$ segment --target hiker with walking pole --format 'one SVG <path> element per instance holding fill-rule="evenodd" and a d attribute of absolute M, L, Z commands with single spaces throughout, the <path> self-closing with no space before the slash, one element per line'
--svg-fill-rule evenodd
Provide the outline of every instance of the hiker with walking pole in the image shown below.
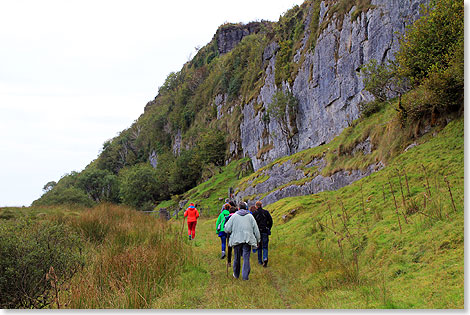
<path fill-rule="evenodd" d="M 231 265 L 232 249 L 229 242 L 230 242 L 230 238 L 231 234 L 226 231 L 225 231 L 227 235 L 227 245 L 228 249 L 227 260 L 227 267 L 229 267 Z M 238 209 L 236 207 L 232 206 L 230 206 L 229 211 L 229 218 L 225 221 L 228 221 Z"/>
<path fill-rule="evenodd" d="M 195 238 L 195 230 L 197 222 L 198 216 L 199 218 L 199 213 L 197 209 L 195 208 L 194 203 L 190 203 L 189 207 L 187 209 L 184 214 L 184 217 L 187 217 L 188 230 L 189 240 L 191 240 Z"/>
<path fill-rule="evenodd" d="M 256 222 L 252 214 L 247 210 L 247 206 L 245 202 L 240 202 L 239 209 L 234 215 L 232 215 L 226 224 L 225 229 L 225 233 L 231 233 L 229 241 L 229 246 L 232 246 L 234 251 L 233 272 L 233 277 L 238 279 L 241 271 L 243 280 L 248 280 L 250 272 L 250 255 L 252 246 L 256 247 L 260 240 L 260 233 Z M 241 259 L 243 256 L 243 265 L 241 269 Z"/>

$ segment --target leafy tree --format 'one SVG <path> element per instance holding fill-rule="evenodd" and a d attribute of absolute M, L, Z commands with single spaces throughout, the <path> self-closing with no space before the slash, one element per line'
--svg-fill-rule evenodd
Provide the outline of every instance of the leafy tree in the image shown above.
<path fill-rule="evenodd" d="M 262 118 L 266 121 L 270 121 L 271 117 L 277 120 L 279 124 L 281 132 L 285 138 L 287 146 L 289 150 L 289 155 L 292 148 L 293 142 L 293 138 L 298 132 L 296 121 L 297 114 L 298 108 L 298 101 L 295 97 L 291 91 L 284 92 L 279 90 L 274 95 L 272 101 L 268 106 L 267 112 L 268 116 Z"/>
<path fill-rule="evenodd" d="M 146 204 L 153 203 L 158 200 L 159 194 L 161 187 L 161 182 L 158 178 L 158 174 L 154 168 L 148 164 L 142 164 L 141 163 L 122 170 L 119 175 L 120 179 L 120 196 L 123 202 L 124 203 L 139 209 L 142 209 Z"/>
<path fill-rule="evenodd" d="M 170 172 L 169 183 L 170 181 L 170 192 L 173 194 L 180 194 L 194 187 L 197 183 L 201 176 L 201 163 L 195 150 L 182 150 L 180 156 L 176 160 L 173 168 Z"/>
<path fill-rule="evenodd" d="M 78 187 L 85 191 L 91 199 L 97 202 L 106 201 L 115 202 L 119 202 L 119 188 L 118 179 L 116 175 L 107 170 L 101 170 L 93 167 L 89 167 L 80 173 L 78 180 Z"/>
<path fill-rule="evenodd" d="M 459 49 L 458 47 L 463 45 L 464 37 L 464 5 L 463 1 L 457 0 L 432 0 L 429 5 L 423 8 L 423 16 L 410 26 L 404 37 L 400 40 L 400 49 L 397 55 L 397 60 L 399 64 L 399 71 L 401 75 L 409 78 L 414 86 L 419 85 L 423 79 L 427 77 L 430 72 L 434 68 L 448 68 L 450 59 L 449 56 Z"/>
<path fill-rule="evenodd" d="M 43 190 L 45 192 L 47 192 L 53 189 L 57 184 L 55 181 L 50 181 L 44 185 Z"/>
<path fill-rule="evenodd" d="M 202 135 L 198 143 L 198 152 L 202 163 L 205 164 L 213 163 L 217 166 L 223 166 L 225 161 L 226 144 L 225 137 L 224 133 L 218 130 L 210 131 Z"/>

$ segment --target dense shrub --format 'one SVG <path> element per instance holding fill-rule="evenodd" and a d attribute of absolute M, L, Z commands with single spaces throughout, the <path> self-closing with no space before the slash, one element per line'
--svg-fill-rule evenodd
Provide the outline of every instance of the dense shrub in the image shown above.
<path fill-rule="evenodd" d="M 173 194 L 180 194 L 194 187 L 197 183 L 200 178 L 202 169 L 201 168 L 201 162 L 196 150 L 183 150 L 180 155 L 176 160 L 174 166 L 170 171 L 170 175 L 169 179 L 170 185 L 170 192 Z"/>
<path fill-rule="evenodd" d="M 91 207 L 94 203 L 86 194 L 82 189 L 73 186 L 69 187 L 63 187 L 66 185 L 59 185 L 51 190 L 43 194 L 39 199 L 34 201 L 32 204 L 34 206 L 62 205 L 79 205 L 87 207 Z"/>
<path fill-rule="evenodd" d="M 149 202 L 154 203 L 158 198 L 161 182 L 155 169 L 148 164 L 138 164 L 122 170 L 119 175 L 121 179 L 120 182 L 120 193 L 123 203 L 140 209 Z"/>
<path fill-rule="evenodd" d="M 410 26 L 404 37 L 400 40 L 400 47 L 397 57 L 399 65 L 400 75 L 410 78 L 411 82 L 416 86 L 422 83 L 422 80 L 437 68 L 442 69 L 448 68 L 450 63 L 453 58 L 448 58 L 461 48 L 458 46 L 463 46 L 464 34 L 464 2 L 457 0 L 432 0 L 429 5 L 423 8 L 423 16 Z"/>
<path fill-rule="evenodd" d="M 292 139 L 294 135 L 298 133 L 296 122 L 298 107 L 298 101 L 295 97 L 292 92 L 288 91 L 285 92 L 281 91 L 277 91 L 273 96 L 272 102 L 268 106 L 266 122 L 272 118 L 276 119 L 280 126 L 280 130 L 282 134 L 286 140 L 286 144 L 290 150 L 292 147 Z"/>
<path fill-rule="evenodd" d="M 117 176 L 111 173 L 110 171 L 97 169 L 93 167 L 89 167 L 80 173 L 78 180 L 78 187 L 85 191 L 89 197 L 93 200 L 97 202 L 106 201 L 111 201 L 115 202 L 119 201 L 119 189 L 118 180 Z"/>
<path fill-rule="evenodd" d="M 58 287 L 73 276 L 82 265 L 84 261 L 81 255 L 81 242 L 77 234 L 65 225 L 48 222 L 35 222 L 24 220 L 11 220 L 0 222 L 0 308 L 43 308 L 49 305 L 52 300 L 50 294 L 52 289 Z"/>
<path fill-rule="evenodd" d="M 205 164 L 213 163 L 217 166 L 224 166 L 226 147 L 225 134 L 218 130 L 215 131 L 211 131 L 206 133 L 201 136 L 201 139 L 198 144 L 198 153 L 201 159 L 201 162 Z"/>

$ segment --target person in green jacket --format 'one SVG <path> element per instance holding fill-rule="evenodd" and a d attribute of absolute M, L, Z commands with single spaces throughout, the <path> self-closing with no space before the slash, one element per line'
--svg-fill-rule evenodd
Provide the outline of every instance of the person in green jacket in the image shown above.
<path fill-rule="evenodd" d="M 221 248 L 222 250 L 221 259 L 224 259 L 226 255 L 225 254 L 227 239 L 227 235 L 224 229 L 225 224 L 229 217 L 230 211 L 229 213 L 230 204 L 226 203 L 218 218 L 216 222 L 216 232 L 220 238 L 221 240 Z"/>

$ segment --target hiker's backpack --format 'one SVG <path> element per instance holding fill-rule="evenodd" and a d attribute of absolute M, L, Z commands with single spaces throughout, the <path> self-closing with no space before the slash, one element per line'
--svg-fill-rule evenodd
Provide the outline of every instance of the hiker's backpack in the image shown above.
<path fill-rule="evenodd" d="M 222 227 L 225 232 L 225 226 L 227 222 L 230 218 L 230 214 L 226 215 L 224 217 L 224 222 L 222 226 Z"/>

